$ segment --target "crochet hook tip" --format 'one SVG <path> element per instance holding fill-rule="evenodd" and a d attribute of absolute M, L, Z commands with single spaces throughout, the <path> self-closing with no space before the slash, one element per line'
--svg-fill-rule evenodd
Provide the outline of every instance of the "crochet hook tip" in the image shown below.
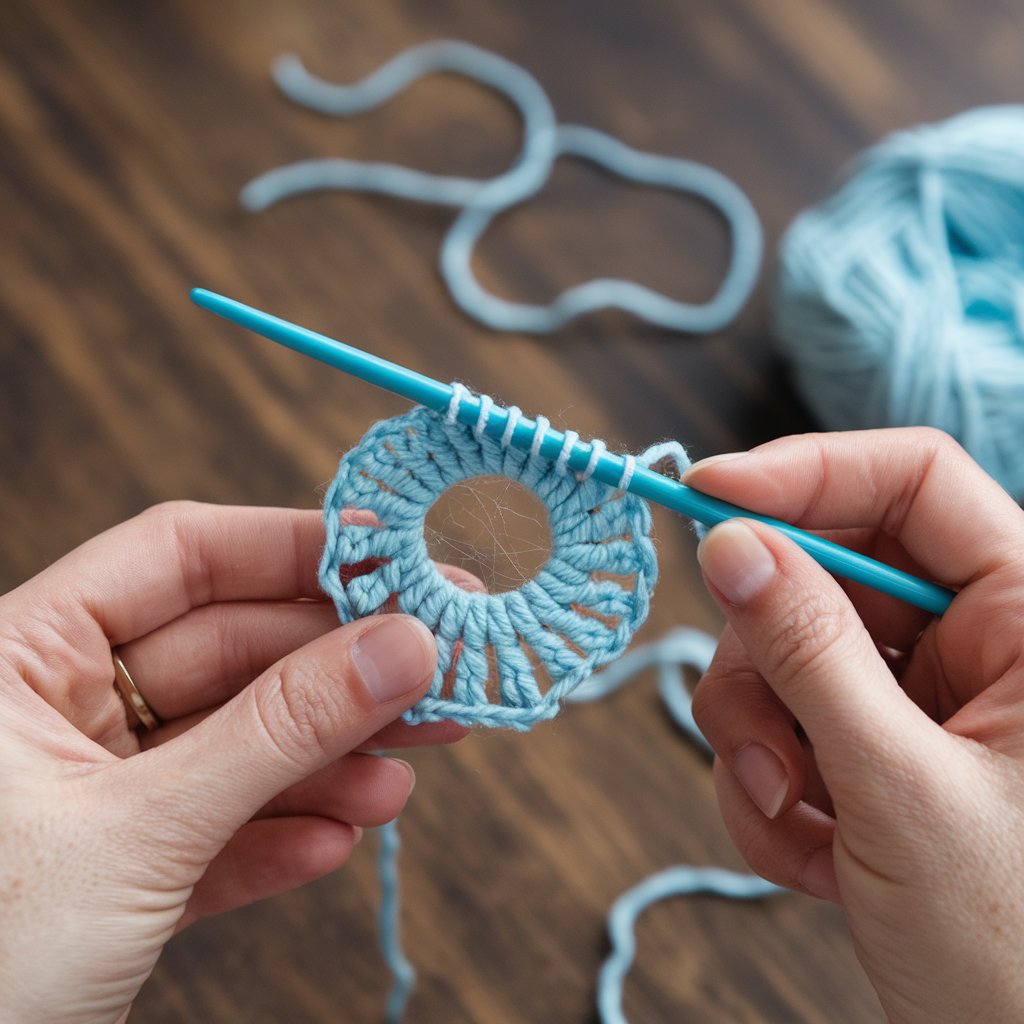
<path fill-rule="evenodd" d="M 228 297 L 197 286 L 190 291 L 191 300 L 199 307 L 307 357 L 340 370 L 363 381 L 438 411 L 446 409 L 452 394 L 452 388 L 414 371 L 337 340 L 300 326 Z"/>
<path fill-rule="evenodd" d="M 193 287 L 189 293 L 191 301 L 196 305 L 215 313 L 219 313 L 232 305 L 233 301 L 202 287 Z"/>

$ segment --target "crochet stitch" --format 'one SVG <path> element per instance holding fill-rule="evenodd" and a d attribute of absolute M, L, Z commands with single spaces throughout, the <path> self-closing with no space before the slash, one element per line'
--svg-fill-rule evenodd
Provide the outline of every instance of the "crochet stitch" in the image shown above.
<path fill-rule="evenodd" d="M 482 396 L 480 421 L 474 426 L 456 422 L 454 412 L 466 390 L 457 385 L 447 418 L 422 407 L 375 425 L 343 459 L 325 500 L 326 546 L 320 568 L 320 585 L 332 598 L 343 623 L 381 611 L 393 595 L 401 612 L 416 615 L 436 634 L 439 664 L 427 695 L 404 716 L 411 722 L 451 720 L 467 725 L 503 726 L 523 731 L 559 713 L 560 701 L 598 667 L 621 655 L 646 617 L 658 573 L 647 503 L 623 490 L 634 460 L 630 457 L 618 489 L 590 477 L 597 455 L 579 475 L 568 470 L 565 459 L 578 437 L 569 431 L 561 455 L 553 461 L 509 446 L 510 428 L 500 440 L 482 433 L 491 399 Z M 463 480 L 486 475 L 505 475 L 533 491 L 549 511 L 552 548 L 549 559 L 536 576 L 515 590 L 496 594 L 468 593 L 443 577 L 429 556 L 423 533 L 425 514 L 444 491 Z M 635 460 L 645 465 L 670 458 L 680 473 L 690 463 L 681 444 L 670 442 L 656 446 Z M 539 416 L 533 427 L 539 440 L 548 424 Z M 515 408 L 508 419 L 513 428 L 523 415 Z M 546 690 L 538 679 L 538 670 L 548 676 Z M 594 441 L 594 453 L 605 451 L 603 442 Z"/>

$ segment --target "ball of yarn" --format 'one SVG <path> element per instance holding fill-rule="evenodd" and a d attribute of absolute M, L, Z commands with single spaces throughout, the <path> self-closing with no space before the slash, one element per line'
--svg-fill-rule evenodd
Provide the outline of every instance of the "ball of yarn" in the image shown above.
<path fill-rule="evenodd" d="M 797 385 L 815 414 L 830 430 L 929 424 L 949 433 L 1016 498 L 1024 491 L 1024 105 L 976 109 L 935 125 L 895 133 L 861 155 L 835 194 L 795 219 L 782 241 L 774 315 L 781 350 L 792 363 Z"/>

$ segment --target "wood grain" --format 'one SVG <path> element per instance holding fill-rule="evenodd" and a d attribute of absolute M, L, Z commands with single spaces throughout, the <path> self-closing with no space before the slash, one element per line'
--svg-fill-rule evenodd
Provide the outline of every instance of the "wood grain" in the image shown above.
<path fill-rule="evenodd" d="M 92 0 L 45 4 L 8 0 L 0 6 L 0 460 L 0 584 L 14 586 L 93 534 L 160 500 L 179 497 L 234 504 L 315 505 L 343 450 L 374 420 L 404 406 L 212 320 L 187 303 L 187 288 L 202 283 L 444 379 L 459 378 L 582 432 L 631 449 L 674 435 L 700 455 L 740 448 L 809 426 L 774 354 L 766 322 L 772 259 L 756 297 L 732 328 L 711 338 L 682 338 L 614 316 L 597 316 L 545 339 L 490 334 L 452 308 L 433 267 L 449 213 L 369 197 L 319 196 L 248 216 L 235 204 L 238 190 L 253 174 L 293 158 L 335 153 L 487 176 L 516 154 L 518 123 L 499 99 L 451 79 L 424 82 L 383 110 L 343 124 L 294 109 L 274 93 L 266 70 L 274 54 L 293 50 L 324 76 L 351 81 L 407 45 L 443 35 L 470 40 L 524 64 L 548 89 L 561 118 L 603 128 L 635 146 L 696 158 L 723 170 L 748 192 L 765 221 L 770 254 L 791 216 L 821 195 L 842 163 L 886 130 L 1021 95 L 1021 7 L 1006 0 L 688 0 L 434 1 L 229 0 L 131 4 Z M 605 951 L 603 916 L 614 897 L 648 873 L 677 861 L 741 866 L 719 822 L 706 761 L 679 739 L 646 679 L 605 704 L 576 708 L 530 736 L 476 735 L 452 749 L 414 753 L 420 783 L 404 820 L 405 939 L 421 976 L 409 1022 L 593 1022 L 594 976 Z M 172 943 L 136 1006 L 139 1021 L 360 1022 L 379 1020 L 387 980 L 375 948 L 373 840 L 367 838 L 348 869 L 300 892 L 195 926 Z M 644 918 L 626 1007 L 632 1021 L 874 1021 L 879 1014 L 835 909 L 794 896 L 751 908 L 702 899 L 659 905 Z M 476 258 L 481 278 L 501 294 L 539 300 L 591 274 L 629 275 L 684 298 L 710 294 L 728 251 L 715 218 L 676 198 L 621 186 L 586 168 L 567 163 L 533 204 L 499 218 Z M 664 577 L 645 639 L 681 622 L 715 630 L 720 622 L 698 579 L 691 537 L 678 519 L 656 515 Z"/>

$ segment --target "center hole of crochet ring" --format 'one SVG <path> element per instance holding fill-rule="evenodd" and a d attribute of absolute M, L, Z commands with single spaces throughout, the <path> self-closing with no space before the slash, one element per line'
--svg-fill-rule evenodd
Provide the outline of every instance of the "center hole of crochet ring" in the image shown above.
<path fill-rule="evenodd" d="M 425 517 L 425 538 L 431 557 L 436 561 L 457 566 L 480 578 L 492 594 L 515 590 L 538 573 L 547 562 L 553 549 L 547 509 L 535 493 L 516 481 L 500 476 L 477 476 L 457 483 L 440 495 Z"/>

